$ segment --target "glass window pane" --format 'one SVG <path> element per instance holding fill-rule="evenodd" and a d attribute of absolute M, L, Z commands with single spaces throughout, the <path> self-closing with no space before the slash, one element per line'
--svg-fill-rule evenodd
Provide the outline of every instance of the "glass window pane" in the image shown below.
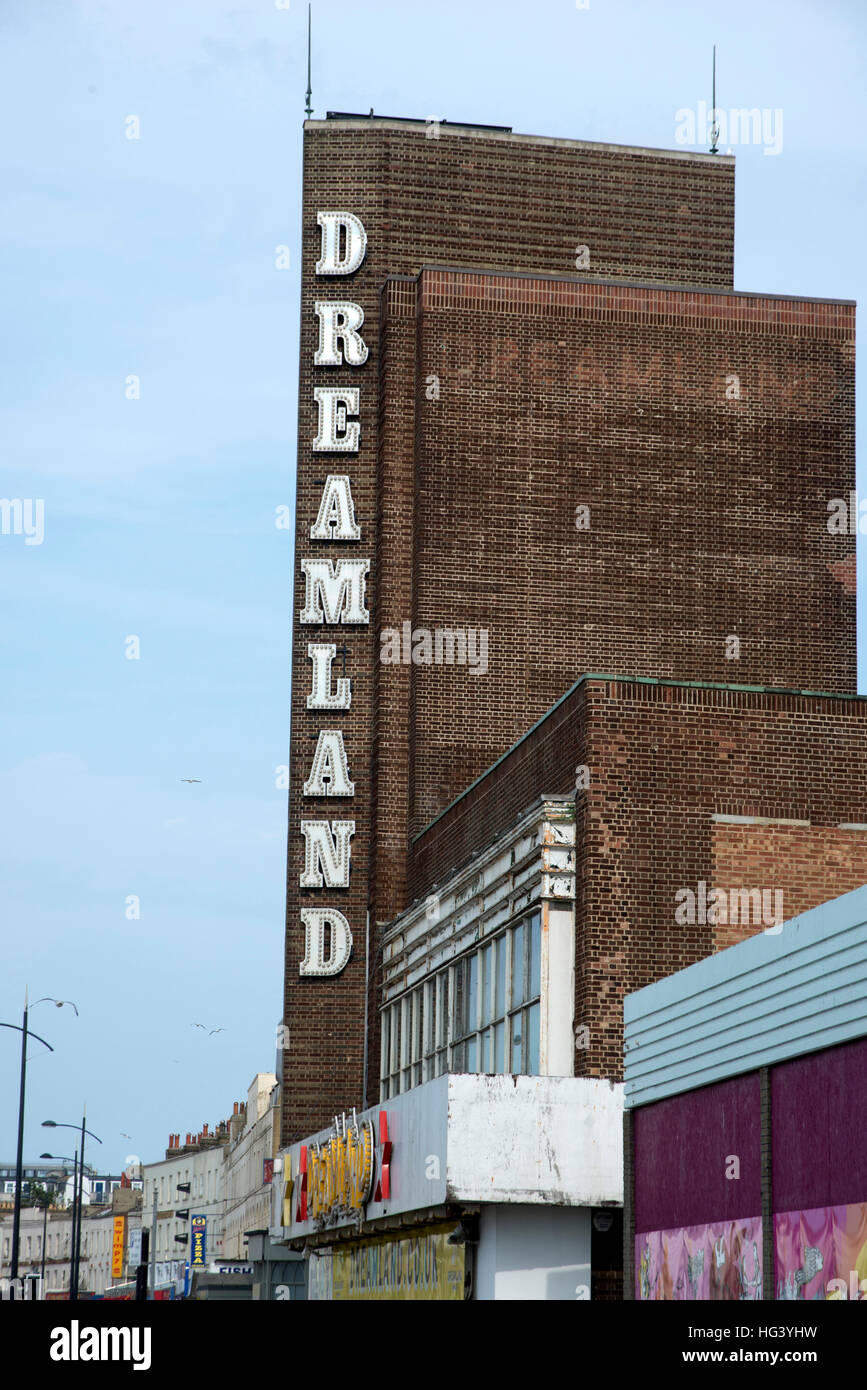
<path fill-rule="evenodd" d="M 381 1014 L 382 1025 L 381 1046 L 381 1077 L 385 1077 L 388 1073 L 389 1069 L 389 1048 L 390 1026 L 390 1011 L 387 1007 Z"/>
<path fill-rule="evenodd" d="M 399 1062 L 399 1035 L 400 1031 L 399 1022 L 399 1005 L 393 1005 L 391 1011 L 391 1027 L 390 1031 L 391 1037 L 390 1071 L 393 1073 L 397 1070 Z"/>
<path fill-rule="evenodd" d="M 510 1069 L 513 1074 L 521 1074 L 523 1070 L 523 1038 L 522 1013 L 518 1012 L 512 1016 L 510 1021 L 511 1041 L 511 1065 Z"/>
<path fill-rule="evenodd" d="M 539 1075 L 540 1024 L 540 1003 L 535 1003 L 527 1012 L 527 1072 L 531 1075 Z"/>
<path fill-rule="evenodd" d="M 463 1017 L 465 1006 L 465 968 L 466 962 L 462 959 L 457 962 L 453 968 L 452 975 L 452 991 L 450 1009 L 450 1033 L 453 1040 L 461 1038 L 464 1034 Z"/>
<path fill-rule="evenodd" d="M 467 1072 L 474 1073 L 478 1070 L 477 1063 L 478 1050 L 477 1047 L 477 1035 L 472 1035 L 467 1041 L 466 1046 L 465 1059 Z"/>
<path fill-rule="evenodd" d="M 400 1032 L 401 1036 L 400 1055 L 401 1066 L 405 1066 L 409 1060 L 410 1042 L 410 1023 L 411 1015 L 410 1011 L 411 999 L 405 995 L 401 1002 L 401 1009 Z"/>
<path fill-rule="evenodd" d="M 524 952 L 525 948 L 524 933 L 524 924 L 522 923 L 515 928 L 512 933 L 512 953 L 511 1006 L 514 1007 L 523 1002 L 525 997 L 524 990 Z"/>
<path fill-rule="evenodd" d="M 540 994 L 541 966 L 541 919 L 540 914 L 536 913 L 531 920 L 529 933 L 530 939 L 530 973 L 528 998 L 537 998 Z"/>
<path fill-rule="evenodd" d="M 414 992 L 413 1001 L 413 1008 L 414 1014 L 413 1018 L 412 1061 L 418 1061 L 422 1054 L 422 1032 L 423 1010 L 423 991 L 420 987 Z"/>
<path fill-rule="evenodd" d="M 436 1075 L 439 1076 L 445 1074 L 447 1067 L 447 1054 L 445 1049 L 437 1054 L 436 1063 Z"/>
<path fill-rule="evenodd" d="M 505 1025 L 503 1021 L 495 1025 L 494 1032 L 494 1071 L 502 1074 L 505 1070 Z"/>
<path fill-rule="evenodd" d="M 467 989 L 465 1015 L 465 1032 L 474 1032 L 478 1025 L 477 1013 L 478 987 L 478 953 L 473 953 L 467 961 Z"/>
<path fill-rule="evenodd" d="M 491 988 L 493 945 L 489 944 L 482 952 L 481 989 L 480 1026 L 484 1027 L 490 1020 Z"/>
<path fill-rule="evenodd" d="M 502 1018 L 505 1012 L 506 978 L 506 940 L 505 936 L 498 939 L 496 943 L 496 973 L 494 1019 Z"/>
<path fill-rule="evenodd" d="M 493 1030 L 489 1029 L 481 1035 L 481 1051 L 479 1071 L 483 1073 L 490 1073 L 493 1069 Z"/>
<path fill-rule="evenodd" d="M 462 1041 L 451 1048 L 452 1058 L 450 1070 L 454 1073 L 462 1073 L 466 1071 L 465 1062 L 465 1055 L 466 1045 Z"/>

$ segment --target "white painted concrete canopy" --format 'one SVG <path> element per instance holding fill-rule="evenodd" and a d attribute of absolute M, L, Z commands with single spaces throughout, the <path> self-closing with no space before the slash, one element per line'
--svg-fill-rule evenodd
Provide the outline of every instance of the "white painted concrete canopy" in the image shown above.
<path fill-rule="evenodd" d="M 423 1212 L 449 1201 L 589 1206 L 623 1203 L 622 1152 L 623 1086 L 606 1080 L 566 1077 L 449 1074 L 406 1092 L 363 1113 L 358 1119 L 371 1119 L 379 1135 L 381 1111 L 386 1113 L 391 1144 L 391 1198 L 387 1202 L 370 1200 L 365 1210 L 365 1221 L 416 1211 Z M 357 1224 L 358 1216 L 335 1214 L 318 1227 L 312 1219 L 280 1226 L 284 1174 L 275 1170 L 271 1235 L 276 1239 L 295 1239 L 319 1230 Z M 300 1148 L 330 1138 L 329 1129 L 285 1149 L 296 1184 L 291 1213 L 296 1216 Z M 382 1149 L 377 1149 L 377 1177 Z"/>

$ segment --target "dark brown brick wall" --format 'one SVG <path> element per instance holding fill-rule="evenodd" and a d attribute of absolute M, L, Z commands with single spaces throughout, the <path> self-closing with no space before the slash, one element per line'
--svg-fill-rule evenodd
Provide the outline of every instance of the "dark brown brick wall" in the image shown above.
<path fill-rule="evenodd" d="M 554 703 L 581 672 L 615 671 L 638 675 L 849 692 L 855 689 L 854 601 L 832 567 L 853 549 L 853 537 L 829 535 L 827 502 L 854 487 L 854 310 L 852 305 L 435 271 L 420 276 L 417 307 L 419 356 L 415 366 L 415 457 L 404 459 L 405 476 L 415 475 L 412 605 L 388 619 L 411 618 L 413 626 L 483 628 L 489 632 L 489 672 L 477 676 L 467 667 L 411 667 L 412 763 L 406 835 L 417 834 Z M 379 916 L 403 907 L 399 891 L 376 902 Z M 391 587 L 392 553 L 378 556 L 380 583 Z M 590 508 L 590 530 L 575 529 L 577 505 Z M 436 374 L 440 399 L 428 399 L 424 386 Z M 728 398 L 726 380 L 737 374 L 740 398 Z M 741 642 L 737 659 L 726 656 L 729 636 Z M 407 312 L 406 283 L 400 283 L 400 315 Z"/>

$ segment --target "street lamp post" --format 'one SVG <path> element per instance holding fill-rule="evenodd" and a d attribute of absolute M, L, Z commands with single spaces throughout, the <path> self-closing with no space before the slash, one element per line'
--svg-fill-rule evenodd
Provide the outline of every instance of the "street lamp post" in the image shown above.
<path fill-rule="evenodd" d="M 45 1198 L 43 1202 L 43 1220 L 42 1243 L 41 1276 L 41 1283 L 44 1299 L 45 1289 L 46 1242 L 47 1232 L 47 1214 L 51 1199 L 51 1195 L 46 1185 L 45 1192 Z M 51 1177 L 47 1174 L 44 1182 L 57 1182 L 61 1179 Z"/>
<path fill-rule="evenodd" d="M 4 1023 L 0 1025 L 22 1033 L 21 1050 L 18 1129 L 17 1141 L 16 1176 L 13 1217 L 13 1229 L 10 1273 L 12 1280 L 17 1280 L 19 1259 L 21 1202 L 23 1181 L 23 1148 L 26 1071 L 26 1052 L 28 1036 L 35 1037 L 51 1051 L 55 1050 L 46 1041 L 28 1029 L 28 997 L 26 989 L 22 1026 Z"/>
<path fill-rule="evenodd" d="M 86 1105 L 84 1105 L 80 1131 L 79 1192 L 77 1227 L 73 1236 L 73 1262 L 70 1290 L 70 1301 L 78 1298 L 80 1274 L 81 1238 L 83 1219 L 83 1191 L 85 1136 L 88 1135 L 101 1144 L 102 1140 L 86 1127 Z M 42 1127 L 78 1129 L 78 1126 L 55 1121 L 44 1121 Z"/>
<path fill-rule="evenodd" d="M 77 1227 L 76 1216 L 76 1196 L 78 1181 L 78 1152 L 75 1148 L 73 1157 L 54 1155 L 50 1153 L 42 1153 L 39 1157 L 65 1162 L 73 1162 L 73 1200 L 71 1206 L 70 1257 L 70 1299 L 74 1276 L 75 1250 L 75 1236 Z"/>

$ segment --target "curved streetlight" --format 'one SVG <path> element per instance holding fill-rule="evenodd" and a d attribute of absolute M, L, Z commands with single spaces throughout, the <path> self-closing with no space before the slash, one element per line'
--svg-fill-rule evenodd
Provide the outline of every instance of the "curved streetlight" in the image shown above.
<path fill-rule="evenodd" d="M 55 1155 L 44 1151 L 39 1157 L 53 1160 L 61 1162 L 65 1162 L 77 1164 L 78 1162 L 77 1155 L 73 1157 L 66 1155 Z M 87 1163 L 85 1167 L 90 1174 L 95 1174 L 97 1170 Z"/>
<path fill-rule="evenodd" d="M 70 1299 L 72 1295 L 72 1289 L 74 1280 L 75 1266 L 76 1230 L 77 1232 L 75 1199 L 77 1188 L 78 1160 L 78 1152 L 76 1148 L 72 1159 L 73 1167 L 73 1200 L 71 1210 L 70 1246 L 69 1275 Z M 68 1156 L 58 1156 L 43 1152 L 40 1157 L 53 1159 L 66 1162 L 70 1161 Z"/>
<path fill-rule="evenodd" d="M 23 1145 L 27 1047 L 27 1036 L 35 1038 L 53 1052 L 53 1047 L 45 1040 L 28 1029 L 28 997 L 25 989 L 25 997 L 22 1026 L 0 1022 L 0 1026 L 20 1032 L 22 1036 L 21 1049 L 19 1104 L 16 1168 L 16 1178 L 14 1204 L 12 1245 L 10 1273 L 13 1280 L 17 1280 L 19 1255 L 21 1200 L 23 1181 Z"/>
<path fill-rule="evenodd" d="M 83 1182 L 84 1170 L 85 1136 L 88 1135 L 101 1144 L 102 1140 L 94 1133 L 86 1128 L 86 1106 L 85 1104 L 80 1129 L 80 1148 L 78 1195 L 78 1216 L 74 1242 L 74 1279 L 71 1283 L 70 1292 L 70 1300 L 77 1299 L 79 1291 L 81 1246 L 81 1238 L 83 1219 Z M 78 1125 L 50 1120 L 42 1122 L 43 1127 L 79 1129 Z"/>
<path fill-rule="evenodd" d="M 52 1194 L 46 1187 L 45 1199 L 42 1203 L 43 1215 L 41 1264 L 40 1275 L 43 1291 L 45 1287 L 45 1278 L 47 1231 L 47 1213 L 52 1201 Z M 43 1180 L 44 1184 L 65 1185 L 69 1175 L 64 1170 L 60 1176 L 57 1172 L 53 1174 L 46 1174 Z M 56 1156 L 49 1153 L 41 1153 L 40 1157 L 65 1162 L 70 1161 L 74 1163 L 78 1160 L 71 1160 L 66 1156 Z M 56 1191 L 53 1195 L 56 1198 Z"/>
<path fill-rule="evenodd" d="M 75 1219 L 81 1220 L 81 1213 L 76 1212 L 75 1205 L 75 1196 L 78 1191 L 78 1150 L 75 1150 L 75 1157 L 70 1159 L 68 1154 L 39 1154 L 40 1158 L 55 1158 L 58 1162 L 72 1163 L 72 1225 L 69 1231 L 69 1298 L 72 1298 L 72 1284 L 75 1278 L 75 1234 L 78 1229 L 78 1223 Z M 84 1165 L 92 1172 L 90 1165 Z"/>

